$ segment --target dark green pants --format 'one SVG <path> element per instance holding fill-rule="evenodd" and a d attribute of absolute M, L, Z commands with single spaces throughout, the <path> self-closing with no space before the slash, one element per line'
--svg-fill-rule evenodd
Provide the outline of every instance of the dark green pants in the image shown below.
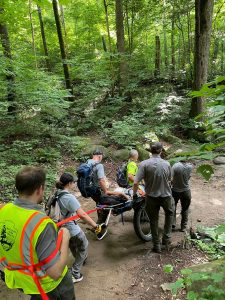
<path fill-rule="evenodd" d="M 71 273 L 68 271 L 59 285 L 52 291 L 46 294 L 48 295 L 49 300 L 75 300 L 74 283 L 73 285 Z M 31 300 L 40 300 L 42 299 L 41 295 L 37 294 L 35 295 L 31 295 Z"/>
<path fill-rule="evenodd" d="M 162 207 L 165 213 L 165 219 L 164 230 L 162 239 L 165 243 L 169 241 L 171 236 L 173 218 L 174 210 L 174 201 L 172 197 L 153 197 L 147 196 L 146 203 L 146 211 L 148 215 L 149 216 L 151 229 L 153 244 L 154 247 L 160 247 L 160 242 L 158 230 L 158 225 L 159 213 L 160 207 Z"/>
<path fill-rule="evenodd" d="M 180 199 L 181 205 L 181 229 L 185 229 L 187 225 L 188 221 L 188 212 L 191 201 L 191 192 L 189 189 L 188 191 L 180 192 L 171 191 L 175 202 L 175 206 L 173 222 L 173 226 L 176 226 L 176 208 L 179 201 Z"/>

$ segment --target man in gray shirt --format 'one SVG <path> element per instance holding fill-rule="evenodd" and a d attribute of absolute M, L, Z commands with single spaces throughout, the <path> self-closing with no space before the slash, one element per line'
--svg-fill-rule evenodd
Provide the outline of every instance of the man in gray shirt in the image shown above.
<path fill-rule="evenodd" d="M 179 199 L 181 203 L 181 231 L 184 232 L 186 228 L 188 221 L 188 212 L 191 201 L 191 193 L 190 189 L 189 182 L 191 176 L 192 168 L 193 168 L 191 164 L 186 162 L 187 161 L 181 161 L 179 162 L 174 164 L 172 168 L 172 194 L 175 201 L 175 207 L 173 225 L 173 229 L 177 228 L 176 227 L 176 207 L 178 203 Z"/>
<path fill-rule="evenodd" d="M 146 211 L 149 217 L 153 242 L 153 252 L 160 253 L 161 249 L 160 241 L 158 231 L 158 227 L 159 211 L 161 206 L 164 210 L 165 214 L 165 220 L 164 231 L 162 240 L 162 244 L 168 246 L 170 242 L 171 232 L 172 228 L 173 212 L 173 202 L 172 193 L 170 185 L 171 177 L 171 167 L 169 163 L 160 157 L 163 147 L 161 143 L 157 142 L 151 145 L 152 158 L 144 161 L 139 165 L 139 168 L 134 180 L 134 185 L 133 189 L 134 195 L 134 201 L 138 187 L 140 181 L 144 179 L 145 183 L 146 195 Z"/>

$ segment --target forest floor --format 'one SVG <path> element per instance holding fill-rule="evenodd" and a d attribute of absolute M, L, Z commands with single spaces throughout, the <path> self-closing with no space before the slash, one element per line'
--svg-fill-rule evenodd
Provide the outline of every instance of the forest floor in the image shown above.
<path fill-rule="evenodd" d="M 134 232 L 132 220 L 133 212 L 131 211 L 125 213 L 123 226 L 120 216 L 112 216 L 109 224 L 108 233 L 104 239 L 100 241 L 96 240 L 95 236 L 91 232 L 86 230 L 87 225 L 81 224 L 81 226 L 86 233 L 89 240 L 89 254 L 87 262 L 82 270 L 84 277 L 83 281 L 75 285 L 76 300 L 126 300 L 143 299 L 153 300 L 164 299 L 168 300 L 173 299 L 185 299 L 185 291 L 183 291 L 176 297 L 172 298 L 171 293 L 162 289 L 161 284 L 175 281 L 179 276 L 179 271 L 186 267 L 209 261 L 205 254 L 193 247 L 186 249 L 182 246 L 185 239 L 185 234 L 180 232 L 173 232 L 172 237 L 173 247 L 168 251 L 163 251 L 161 255 L 157 254 L 151 252 L 152 242 L 144 243 L 138 239 Z M 216 166 L 214 175 L 209 182 L 205 182 L 194 170 L 191 181 L 192 197 L 192 201 L 189 219 L 189 225 L 195 228 L 200 225 L 203 226 L 212 226 L 223 222 L 225 214 L 224 196 L 225 180 L 225 168 Z M 24 300 L 29 299 L 29 297 L 22 294 L 18 291 L 7 289 L 4 284 L 0 280 L 0 300 L 7 300 L 19 299 Z M 111 188 L 114 188 L 115 168 L 110 162 L 109 162 L 105 164 Z M 95 207 L 93 200 L 81 198 L 77 190 L 75 193 L 81 203 L 85 211 Z M 163 268 L 166 264 L 170 264 L 174 266 L 174 271 L 169 274 L 163 273 Z M 75 165 L 73 161 L 65 160 L 65 166 Z M 160 211 L 160 223 L 162 227 L 164 217 L 162 211 Z M 91 216 L 96 220 L 96 213 Z M 70 264 L 73 258 L 70 255 Z M 178 216 L 178 223 L 179 225 L 180 216 Z"/>

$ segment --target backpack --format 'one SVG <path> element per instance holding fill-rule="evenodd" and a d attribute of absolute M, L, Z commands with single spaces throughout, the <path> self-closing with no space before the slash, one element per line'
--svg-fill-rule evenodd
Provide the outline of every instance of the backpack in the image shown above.
<path fill-rule="evenodd" d="M 77 172 L 78 179 L 77 184 L 78 188 L 81 193 L 82 196 L 86 198 L 95 196 L 96 195 L 99 193 L 100 188 L 94 184 L 93 179 L 93 170 L 96 165 L 100 163 L 90 164 L 87 163 L 87 162 L 82 164 L 78 167 Z"/>
<path fill-rule="evenodd" d="M 126 188 L 128 187 L 127 174 L 127 167 L 128 163 L 123 163 L 122 166 L 121 166 L 117 169 L 116 178 L 117 184 L 121 187 Z"/>
<path fill-rule="evenodd" d="M 61 197 L 66 194 L 68 194 L 68 192 L 61 192 L 60 195 L 58 191 L 57 191 L 51 196 L 50 196 L 46 204 L 45 209 L 46 215 L 48 216 L 56 223 L 60 222 L 62 220 L 69 214 L 69 211 L 66 215 L 66 216 L 63 216 L 61 212 L 60 206 L 58 202 Z"/>

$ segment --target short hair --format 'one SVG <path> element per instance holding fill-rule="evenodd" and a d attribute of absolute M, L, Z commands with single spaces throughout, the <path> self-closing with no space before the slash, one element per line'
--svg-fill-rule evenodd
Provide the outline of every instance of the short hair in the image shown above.
<path fill-rule="evenodd" d="M 28 166 L 21 169 L 17 174 L 15 180 L 15 184 L 16 188 L 19 193 L 20 194 L 24 194 L 29 196 L 33 194 L 36 190 L 42 186 L 44 186 L 46 178 L 46 174 L 43 168 L 37 167 L 32 167 Z"/>
<path fill-rule="evenodd" d="M 156 143 L 152 143 L 150 147 L 150 150 L 152 154 L 161 154 L 159 153 L 163 150 L 163 146 L 162 143 L 158 142 L 154 142 Z"/>
<path fill-rule="evenodd" d="M 103 155 L 103 151 L 100 149 L 95 149 L 92 154 L 95 155 Z"/>
<path fill-rule="evenodd" d="M 129 158 L 136 157 L 134 156 L 138 155 L 138 151 L 135 149 L 131 149 L 129 154 Z"/>

